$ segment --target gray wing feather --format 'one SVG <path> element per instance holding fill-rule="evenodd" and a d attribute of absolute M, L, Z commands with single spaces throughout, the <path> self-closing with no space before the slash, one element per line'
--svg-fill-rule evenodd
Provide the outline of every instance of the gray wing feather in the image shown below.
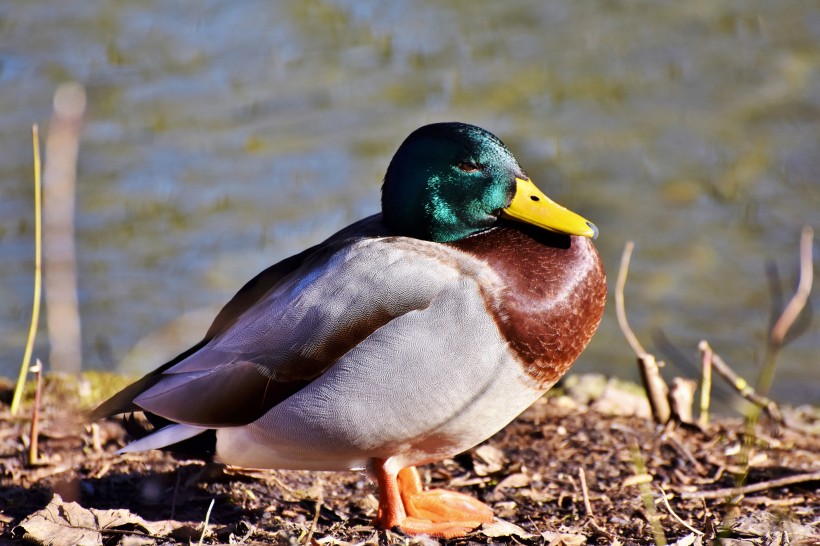
<path fill-rule="evenodd" d="M 308 260 L 236 319 L 231 327 L 218 335 L 197 352 L 166 370 L 159 381 L 134 399 L 135 404 L 146 410 L 172 420 L 198 426 L 232 426 L 250 422 L 324 373 L 341 357 L 373 333 L 399 316 L 428 307 L 437 294 L 455 280 L 461 272 L 451 250 L 440 245 L 404 238 L 360 239 L 319 260 Z"/>

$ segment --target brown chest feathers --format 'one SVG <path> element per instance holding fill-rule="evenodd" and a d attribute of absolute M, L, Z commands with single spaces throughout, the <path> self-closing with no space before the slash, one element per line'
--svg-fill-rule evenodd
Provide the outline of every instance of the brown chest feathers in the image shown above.
<path fill-rule="evenodd" d="M 602 317 L 606 296 L 605 274 L 599 256 L 590 239 L 558 234 L 517 224 L 503 224 L 486 232 L 452 243 L 454 247 L 486 261 L 501 278 L 505 286 L 496 297 L 487 297 L 488 308 L 493 314 L 500 330 L 524 364 L 527 373 L 541 388 L 549 387 L 567 371 L 589 342 Z"/>

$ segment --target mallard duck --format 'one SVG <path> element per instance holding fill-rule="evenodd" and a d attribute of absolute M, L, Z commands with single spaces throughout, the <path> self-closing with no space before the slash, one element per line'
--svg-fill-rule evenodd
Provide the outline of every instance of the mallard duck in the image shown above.
<path fill-rule="evenodd" d="M 93 412 L 93 418 L 140 411 L 169 424 L 123 448 L 121 452 L 161 448 L 215 431 L 215 459 L 226 464 L 257 468 L 320 470 L 368 470 L 379 485 L 379 504 L 375 526 L 412 533 L 456 538 L 493 519 L 492 509 L 469 496 L 440 489 L 425 491 L 416 468 L 471 448 L 501 429 L 543 394 L 568 370 L 592 337 L 602 316 L 606 293 L 604 270 L 592 241 L 598 234 L 595 225 L 552 201 L 534 185 L 506 146 L 494 135 L 476 126 L 453 122 L 425 125 L 408 136 L 391 160 L 382 186 L 382 212 L 350 225 L 323 242 L 270 267 L 251 280 L 223 308 L 201 342 L 109 399 Z"/>

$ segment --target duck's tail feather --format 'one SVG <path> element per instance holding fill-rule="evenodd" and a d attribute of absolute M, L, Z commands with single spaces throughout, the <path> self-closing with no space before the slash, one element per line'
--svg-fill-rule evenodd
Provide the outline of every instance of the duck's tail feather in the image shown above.
<path fill-rule="evenodd" d="M 212 461 L 216 450 L 216 430 L 187 424 L 189 434 L 185 434 L 185 429 L 174 429 L 158 437 L 158 441 L 139 443 L 142 439 L 162 431 L 163 429 L 179 425 L 178 423 L 148 412 L 126 414 L 121 421 L 129 441 L 134 443 L 127 446 L 129 452 L 153 448 L 153 444 L 161 444 L 164 437 L 171 442 L 159 447 L 160 449 L 169 453 L 178 459 L 200 459 L 204 461 Z M 133 444 L 146 447 L 139 447 L 132 449 Z"/>
<path fill-rule="evenodd" d="M 206 427 L 202 427 L 182 424 L 174 424 L 164 427 L 127 445 L 116 452 L 119 454 L 165 448 L 187 440 L 211 430 Z"/>

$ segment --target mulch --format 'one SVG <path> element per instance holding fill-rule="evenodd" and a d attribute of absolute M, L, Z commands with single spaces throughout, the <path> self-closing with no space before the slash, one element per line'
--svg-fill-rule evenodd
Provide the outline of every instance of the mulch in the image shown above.
<path fill-rule="evenodd" d="M 0 542 L 24 539 L 36 544 L 197 544 L 403 544 L 637 544 L 700 544 L 720 538 L 723 544 L 820 544 L 820 407 L 784 408 L 785 424 L 777 427 L 763 420 L 752 429 L 740 418 L 719 418 L 702 428 L 691 426 L 658 426 L 644 416 L 603 413 L 595 403 L 580 403 L 565 395 L 541 399 L 509 426 L 472 451 L 421 469 L 430 487 L 444 487 L 472 495 L 491 505 L 500 521 L 461 539 L 438 541 L 376 530 L 369 524 L 376 512 L 376 486 L 366 473 L 344 472 L 251 471 L 192 460 L 178 460 L 160 451 L 117 456 L 113 453 L 127 442 L 123 428 L 115 418 L 91 425 L 64 395 L 51 399 L 46 391 L 39 430 L 40 463 L 27 465 L 30 407 L 24 407 L 20 417 L 11 417 L 6 404 L 0 402 Z"/>

